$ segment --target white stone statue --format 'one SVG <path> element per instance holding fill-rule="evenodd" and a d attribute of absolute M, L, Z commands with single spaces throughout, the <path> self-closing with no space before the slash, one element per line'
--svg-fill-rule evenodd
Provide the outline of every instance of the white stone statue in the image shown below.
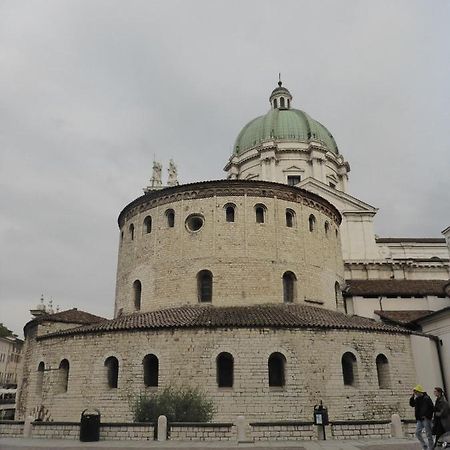
<path fill-rule="evenodd" d="M 171 158 L 169 162 L 168 174 L 168 178 L 167 185 L 170 186 L 175 186 L 179 184 L 177 180 L 177 168 L 173 160 Z"/>
<path fill-rule="evenodd" d="M 151 187 L 158 187 L 162 186 L 161 174 L 162 172 L 162 164 L 158 162 L 154 161 L 153 164 L 153 171 L 151 180 Z"/>

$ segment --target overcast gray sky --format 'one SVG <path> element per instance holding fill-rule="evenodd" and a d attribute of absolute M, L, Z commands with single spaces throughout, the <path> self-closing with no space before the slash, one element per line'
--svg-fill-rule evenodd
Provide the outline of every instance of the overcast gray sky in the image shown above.
<path fill-rule="evenodd" d="M 376 218 L 376 232 L 383 236 L 439 236 L 450 223 L 450 1 L 444 0 L 324 1 L 111 1 L 0 1 L 0 320 L 19 334 L 42 293 L 64 309 L 76 307 L 110 318 L 113 310 L 118 234 L 116 216 L 127 203 L 139 196 L 150 178 L 153 155 L 165 165 L 171 156 L 177 162 L 180 182 L 221 178 L 236 135 L 249 120 L 268 111 L 268 98 L 280 71 L 285 85 L 294 96 L 294 105 L 328 126 L 351 167 L 349 193 L 381 209 Z"/>

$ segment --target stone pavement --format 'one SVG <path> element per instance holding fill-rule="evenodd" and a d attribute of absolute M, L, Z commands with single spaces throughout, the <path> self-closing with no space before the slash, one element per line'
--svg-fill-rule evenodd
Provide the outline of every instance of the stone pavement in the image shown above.
<path fill-rule="evenodd" d="M 420 450 L 420 446 L 415 440 L 407 439 L 351 440 L 342 441 L 338 440 L 314 441 L 259 442 L 250 444 L 238 444 L 234 442 L 206 442 L 172 441 L 161 442 L 153 441 L 105 441 L 86 443 L 70 440 L 55 440 L 12 438 L 0 438 L 0 450 L 17 450 L 21 449 L 32 450 L 54 449 L 73 450 L 95 450 L 102 449 L 125 450 L 141 449 L 162 450 L 191 450 L 206 449 L 229 450 L 244 449 L 267 450 L 274 448 L 278 450 L 401 450 Z"/>

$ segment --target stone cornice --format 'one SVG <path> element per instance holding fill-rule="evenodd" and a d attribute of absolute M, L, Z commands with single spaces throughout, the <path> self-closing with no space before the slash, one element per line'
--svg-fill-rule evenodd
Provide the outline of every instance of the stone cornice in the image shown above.
<path fill-rule="evenodd" d="M 125 207 L 119 215 L 118 220 L 119 229 L 121 228 L 127 218 L 132 217 L 140 212 L 162 205 L 184 200 L 189 200 L 201 198 L 232 196 L 242 196 L 275 198 L 299 203 L 315 209 L 325 214 L 338 225 L 341 223 L 341 216 L 339 212 L 333 205 L 323 198 L 318 195 L 300 188 L 277 183 L 255 180 L 217 180 L 211 181 L 199 182 L 165 188 L 157 191 L 152 191 L 136 199 Z"/>

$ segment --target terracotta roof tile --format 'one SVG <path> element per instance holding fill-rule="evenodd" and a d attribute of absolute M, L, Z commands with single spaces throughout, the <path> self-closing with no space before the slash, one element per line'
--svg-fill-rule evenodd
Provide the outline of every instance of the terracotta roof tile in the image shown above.
<path fill-rule="evenodd" d="M 403 296 L 424 296 L 428 295 L 445 296 L 444 287 L 450 282 L 446 280 L 362 280 L 346 280 L 348 288 L 344 293 L 345 296 L 382 296 L 386 295 Z"/>
<path fill-rule="evenodd" d="M 302 304 L 280 305 L 269 305 L 221 307 L 198 305 L 180 307 L 128 315 L 90 325 L 80 327 L 49 334 L 38 339 L 46 339 L 50 337 L 92 333 L 121 331 L 126 330 L 176 328 L 224 328 L 233 327 L 252 328 L 257 327 L 331 329 L 348 329 L 383 332 L 406 333 L 411 332 L 401 327 L 388 325 L 374 320 L 358 316 L 350 316 L 340 312 Z"/>

